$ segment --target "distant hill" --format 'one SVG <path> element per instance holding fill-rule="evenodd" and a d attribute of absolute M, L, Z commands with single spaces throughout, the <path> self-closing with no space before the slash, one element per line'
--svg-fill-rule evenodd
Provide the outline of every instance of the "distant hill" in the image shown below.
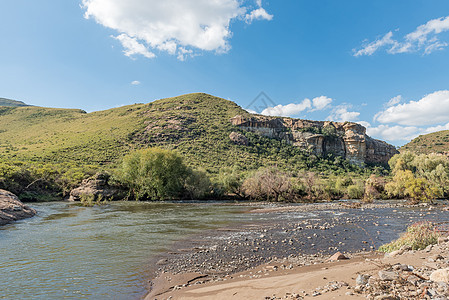
<path fill-rule="evenodd" d="M 252 170 L 263 166 L 276 165 L 287 170 L 312 169 L 321 172 L 343 168 L 356 168 L 343 159 L 320 158 L 295 146 L 287 141 L 263 136 L 242 130 L 231 123 L 230 119 L 238 115 L 244 118 L 253 116 L 234 102 L 202 93 L 197 93 L 159 100 L 146 104 L 137 104 L 90 113 L 75 109 L 60 109 L 29 106 L 0 107 L 0 158 L 41 162 L 75 162 L 79 164 L 107 165 L 116 163 L 131 150 L 156 146 L 171 149 L 175 149 L 183 155 L 189 165 L 206 170 L 211 173 L 217 173 L 220 168 L 237 166 L 242 169 Z M 230 138 L 230 133 L 237 131 L 248 140 L 245 145 L 233 142 Z M 320 136 L 312 134 L 312 138 Z"/>
<path fill-rule="evenodd" d="M 444 130 L 446 131 L 441 131 L 419 136 L 407 144 L 400 148 L 400 151 L 409 151 L 420 154 L 439 153 L 449 152 L 449 130 Z"/>
<path fill-rule="evenodd" d="M 0 98 L 0 106 L 15 107 L 17 107 L 30 106 L 21 101 L 7 99 L 5 98 Z"/>

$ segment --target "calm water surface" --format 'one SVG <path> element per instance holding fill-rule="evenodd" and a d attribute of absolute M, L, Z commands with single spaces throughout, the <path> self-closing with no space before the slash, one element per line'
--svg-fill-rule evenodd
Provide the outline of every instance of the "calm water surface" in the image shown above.
<path fill-rule="evenodd" d="M 149 260 L 159 253 L 169 250 L 172 243 L 193 234 L 237 222 L 251 222 L 262 216 L 241 213 L 248 209 L 240 206 L 209 204 L 137 203 L 133 202 L 114 203 L 99 207 L 87 208 L 64 202 L 31 205 L 39 212 L 36 217 L 9 225 L 0 228 L 0 299 L 139 299 L 145 292 L 145 286 L 148 279 Z"/>

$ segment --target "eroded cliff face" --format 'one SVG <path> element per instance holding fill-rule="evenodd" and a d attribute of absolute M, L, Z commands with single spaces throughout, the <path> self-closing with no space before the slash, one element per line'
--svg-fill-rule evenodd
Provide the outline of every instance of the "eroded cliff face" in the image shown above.
<path fill-rule="evenodd" d="M 314 121 L 298 119 L 273 117 L 268 117 L 257 115 L 253 117 L 245 117 L 238 115 L 230 120 L 232 124 L 239 127 L 243 130 L 255 132 L 268 137 L 285 140 L 293 145 L 301 148 L 317 155 L 323 156 L 329 154 L 340 156 L 348 160 L 352 163 L 360 165 L 364 163 L 373 164 L 386 164 L 393 155 L 399 153 L 394 146 L 382 141 L 374 139 L 366 135 L 366 129 L 362 125 L 354 123 L 348 122 Z"/>

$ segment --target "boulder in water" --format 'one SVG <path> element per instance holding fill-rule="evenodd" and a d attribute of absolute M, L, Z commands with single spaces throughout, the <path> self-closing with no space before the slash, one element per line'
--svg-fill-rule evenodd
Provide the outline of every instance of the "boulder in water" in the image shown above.
<path fill-rule="evenodd" d="M 0 225 L 4 225 L 15 221 L 27 218 L 32 217 L 36 214 L 36 211 L 21 202 L 16 195 L 8 191 L 0 189 Z"/>

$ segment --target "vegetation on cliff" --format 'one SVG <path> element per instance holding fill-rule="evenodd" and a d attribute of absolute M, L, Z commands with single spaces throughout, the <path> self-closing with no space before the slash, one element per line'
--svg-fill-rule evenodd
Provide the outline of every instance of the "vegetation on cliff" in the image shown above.
<path fill-rule="evenodd" d="M 449 154 L 449 130 L 441 131 L 419 136 L 400 148 L 401 153 L 406 151 L 411 152 L 418 154 L 427 154 L 436 153 Z"/>

